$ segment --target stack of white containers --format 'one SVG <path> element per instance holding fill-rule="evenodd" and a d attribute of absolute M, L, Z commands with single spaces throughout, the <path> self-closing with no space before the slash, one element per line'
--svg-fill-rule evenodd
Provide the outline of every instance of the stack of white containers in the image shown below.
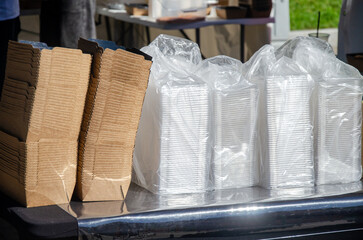
<path fill-rule="evenodd" d="M 212 92 L 212 103 L 213 107 L 211 116 L 212 118 L 213 145 L 212 170 L 212 177 L 214 181 L 214 189 L 220 189 L 255 186 L 258 182 L 258 163 L 255 159 L 255 146 L 257 114 L 257 107 L 258 93 L 257 86 L 249 83 L 242 76 L 242 62 L 225 56 L 218 56 L 213 58 L 205 60 L 198 68 L 196 74 L 202 78 L 209 84 Z"/>
<path fill-rule="evenodd" d="M 361 175 L 361 138 L 360 134 L 361 118 L 361 91 L 359 87 L 361 79 L 334 79 L 330 78 L 324 83 L 320 83 L 317 88 L 318 106 L 316 116 L 316 134 L 315 138 L 316 144 L 315 154 L 316 166 L 316 181 L 318 185 L 322 184 L 354 182 L 360 179 Z"/>
<path fill-rule="evenodd" d="M 162 194 L 173 194 L 195 192 L 206 192 L 210 186 L 209 171 L 211 150 L 209 141 L 210 123 L 210 92 L 207 84 L 190 72 L 201 60 L 200 50 L 197 44 L 183 39 L 161 35 L 148 46 L 141 50 L 153 57 L 153 63 L 139 127 L 137 135 L 134 156 L 134 170 L 136 174 L 134 181 L 152 192 Z"/>
<path fill-rule="evenodd" d="M 214 152 L 212 168 L 214 176 L 215 188 L 219 189 L 255 186 L 258 182 L 258 165 L 255 159 L 255 147 L 256 129 L 255 127 L 257 115 L 257 101 L 258 93 L 257 89 L 252 87 L 247 89 L 241 89 L 238 91 L 229 90 L 227 94 L 215 92 L 214 95 L 214 115 L 213 113 L 215 134 L 214 137 Z"/>
<path fill-rule="evenodd" d="M 344 183 L 359 181 L 362 175 L 361 164 L 361 125 L 362 77 L 356 69 L 340 61 L 336 58 L 333 50 L 327 42 L 312 38 L 299 37 L 289 41 L 277 51 L 277 56 L 285 55 L 292 59 L 298 64 L 305 69 L 314 80 L 315 86 L 312 104 L 314 108 L 314 142 L 315 180 L 317 185 L 325 184 Z"/>
<path fill-rule="evenodd" d="M 259 141 L 260 151 L 259 155 L 261 172 L 260 185 L 269 188 L 287 187 L 314 186 L 313 139 L 312 112 L 310 105 L 310 100 L 313 89 L 313 81 L 306 72 L 290 59 L 286 57 L 276 59 L 274 50 L 271 46 L 266 46 L 257 53 L 246 66 L 248 69 L 247 77 L 258 84 L 260 92 L 259 119 Z"/>
<path fill-rule="evenodd" d="M 182 0 L 184 1 L 176 0 L 149 0 L 149 17 L 153 18 L 158 19 L 165 17 L 172 18 L 198 18 L 206 16 L 207 2 L 206 0 Z"/>
<path fill-rule="evenodd" d="M 266 113 L 267 123 L 265 135 L 268 139 L 267 150 L 269 157 L 262 160 L 268 160 L 263 163 L 269 175 L 262 183 L 263 186 L 268 187 L 305 186 L 314 185 L 313 156 L 313 149 L 312 129 L 310 112 L 310 98 L 312 90 L 312 86 L 309 82 L 306 75 L 292 75 L 290 76 L 278 76 L 268 77 L 266 81 Z"/>
<path fill-rule="evenodd" d="M 153 57 L 153 64 L 136 141 L 134 156 L 134 182 L 154 193 L 163 194 L 194 193 L 215 189 L 239 188 L 260 185 L 266 188 L 282 188 L 309 187 L 322 184 L 356 182 L 361 178 L 361 120 L 362 78 L 357 70 L 337 60 L 330 46 L 326 43 L 318 39 L 300 37 L 290 41 L 277 50 L 270 46 L 263 47 L 245 64 L 224 56 L 220 56 L 202 61 L 199 48 L 196 44 L 183 39 L 162 35 L 142 50 Z"/>
<path fill-rule="evenodd" d="M 209 110 L 209 91 L 207 85 L 203 83 L 197 83 L 189 82 L 182 83 L 174 82 L 170 85 L 163 85 L 157 98 L 153 99 L 155 105 L 159 105 L 161 109 L 159 117 L 160 123 L 160 162 L 159 175 L 160 179 L 159 186 L 159 192 L 163 193 L 198 192 L 205 192 L 208 184 L 208 167 L 207 156 L 208 152 Z"/>
<path fill-rule="evenodd" d="M 260 83 L 260 87 L 265 94 L 262 94 L 259 116 L 262 120 L 265 115 L 267 120 L 259 122 L 261 153 L 260 151 L 262 175 L 261 184 L 266 187 L 304 186 L 325 184 L 355 182 L 361 178 L 361 164 L 360 160 L 361 148 L 361 117 L 362 77 L 356 69 L 337 60 L 329 44 L 318 39 L 299 37 L 289 41 L 276 51 L 271 47 L 262 48 L 251 60 L 246 66 L 248 70 L 248 77 L 252 79 L 266 79 L 266 87 Z M 267 105 L 266 114 L 263 105 L 265 101 Z"/>

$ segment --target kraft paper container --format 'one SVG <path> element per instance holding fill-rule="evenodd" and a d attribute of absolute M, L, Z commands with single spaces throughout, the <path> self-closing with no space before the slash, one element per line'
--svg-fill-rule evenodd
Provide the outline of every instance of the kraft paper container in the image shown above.
<path fill-rule="evenodd" d="M 80 129 L 88 84 L 91 60 L 91 56 L 83 53 L 79 50 L 60 48 L 49 49 L 44 43 L 24 43 L 10 42 L 8 53 L 4 88 L 0 103 L 0 190 L 27 207 L 32 207 L 66 203 L 70 201 L 76 181 L 76 174 L 78 137 Z"/>
<path fill-rule="evenodd" d="M 79 198 L 84 201 L 123 200 L 126 196 L 131 180 L 133 149 L 144 97 L 148 82 L 151 61 L 145 59 L 143 55 L 120 49 L 104 48 L 96 42 L 80 39 L 78 48 L 93 55 L 93 64 L 91 72 L 90 82 L 81 130 L 79 144 L 77 187 L 77 193 Z"/>

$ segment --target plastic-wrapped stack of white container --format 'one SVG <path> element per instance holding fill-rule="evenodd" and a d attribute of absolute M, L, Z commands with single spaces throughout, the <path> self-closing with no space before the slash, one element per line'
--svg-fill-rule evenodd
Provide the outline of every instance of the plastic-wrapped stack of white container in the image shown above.
<path fill-rule="evenodd" d="M 133 166 L 134 170 L 133 181 L 156 194 L 171 194 L 201 192 L 216 189 L 238 188 L 259 185 L 268 188 L 312 186 L 316 184 L 341 183 L 358 181 L 361 176 L 361 166 L 360 159 L 362 78 L 358 71 L 336 59 L 330 46 L 321 40 L 301 37 L 290 41 L 277 50 L 270 46 L 264 46 L 245 65 L 237 60 L 224 56 L 219 56 L 202 61 L 198 45 L 188 40 L 164 35 L 160 35 L 149 45 L 141 50 L 153 57 L 153 63 L 136 141 Z"/>
<path fill-rule="evenodd" d="M 289 41 L 276 51 L 276 58 L 287 58 L 291 59 L 299 66 L 303 69 L 314 82 L 314 86 L 310 101 L 312 118 L 313 134 L 311 139 L 314 144 L 315 185 L 319 185 L 323 184 L 344 183 L 359 181 L 362 177 L 361 156 L 362 88 L 362 77 L 358 70 L 338 60 L 335 55 L 331 47 L 327 42 L 318 39 L 301 37 Z"/>
<path fill-rule="evenodd" d="M 163 194 L 171 194 L 191 192 L 203 192 L 210 188 L 209 174 L 210 156 L 211 152 L 209 132 L 211 127 L 209 118 L 210 100 L 210 91 L 206 82 L 192 73 L 192 69 L 201 62 L 201 55 L 198 46 L 192 42 L 161 35 L 148 46 L 141 50 L 153 57 L 153 63 L 149 80 L 149 84 L 146 94 L 135 145 L 134 160 L 134 169 L 137 175 L 137 183 L 153 192 Z"/>
<path fill-rule="evenodd" d="M 212 152 L 211 169 L 213 185 L 215 189 L 220 189 L 252 186 L 258 184 L 258 165 L 255 159 L 255 147 L 258 94 L 257 86 L 246 81 L 242 76 L 242 62 L 225 56 L 218 56 L 204 61 L 198 65 L 195 73 L 206 82 L 211 90 L 211 103 L 213 107 L 210 110 L 210 120 L 212 124 L 211 135 Z"/>

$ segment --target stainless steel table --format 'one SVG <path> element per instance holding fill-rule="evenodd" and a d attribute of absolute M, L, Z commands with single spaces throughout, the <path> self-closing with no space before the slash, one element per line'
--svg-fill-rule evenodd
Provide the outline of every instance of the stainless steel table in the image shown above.
<path fill-rule="evenodd" d="M 349 184 L 318 186 L 314 188 L 282 189 L 275 191 L 268 190 L 257 187 L 208 192 L 203 194 L 188 194 L 163 196 L 155 195 L 133 184 L 125 201 L 93 202 L 84 203 L 74 200 L 69 204 L 58 206 L 51 206 L 27 209 L 19 206 L 0 194 L 1 205 L 0 210 L 0 216 L 4 217 L 18 227 L 22 237 L 27 240 L 30 235 L 35 239 L 50 239 L 62 237 L 82 237 L 78 239 L 146 239 L 179 238 L 248 239 L 284 239 L 288 238 L 309 239 L 361 239 L 363 232 L 363 191 L 362 182 Z"/>

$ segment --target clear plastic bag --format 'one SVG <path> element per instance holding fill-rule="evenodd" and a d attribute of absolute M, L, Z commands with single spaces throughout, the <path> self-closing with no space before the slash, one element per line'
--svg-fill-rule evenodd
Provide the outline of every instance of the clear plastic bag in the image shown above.
<path fill-rule="evenodd" d="M 186 40 L 162 35 L 142 50 L 154 57 L 154 61 L 136 143 L 134 160 L 135 182 L 155 193 L 174 193 L 201 192 L 211 189 L 237 188 L 256 185 L 258 177 L 260 185 L 267 188 L 310 187 L 317 184 L 356 182 L 361 178 L 361 116 L 362 78 L 357 70 L 337 60 L 330 45 L 318 39 L 299 37 L 289 41 L 277 50 L 268 45 L 264 46 L 245 65 L 224 55 L 201 61 L 200 50 L 196 44 Z"/>
<path fill-rule="evenodd" d="M 342 62 L 336 58 L 332 49 L 324 46 L 325 42 L 319 40 L 307 38 L 299 38 L 293 53 L 293 59 L 298 62 L 306 68 L 315 80 L 314 103 L 315 110 L 314 111 L 315 160 L 316 180 L 317 185 L 323 184 L 344 183 L 359 181 L 362 175 L 361 164 L 361 137 L 362 107 L 361 103 L 362 97 L 362 77 L 358 71 L 352 67 Z"/>
<path fill-rule="evenodd" d="M 262 160 L 270 159 L 262 165 L 266 171 L 262 171 L 262 185 L 272 187 L 309 186 L 314 184 L 313 145 L 313 130 L 310 104 L 310 100 L 313 89 L 313 82 L 309 75 L 287 58 L 283 57 L 277 61 L 275 66 L 269 74 L 266 80 L 265 90 L 266 98 L 265 115 L 259 116 L 262 118 L 266 116 L 266 124 L 261 125 L 261 129 L 266 128 L 261 134 L 267 141 L 266 147 L 268 148 Z"/>
<path fill-rule="evenodd" d="M 206 192 L 211 186 L 209 173 L 211 156 L 210 141 L 210 92 L 207 84 L 191 72 L 201 60 L 200 50 L 197 44 L 184 39 L 163 35 L 161 35 L 148 46 L 140 49 L 154 58 L 150 76 L 148 89 L 146 94 L 135 145 L 133 169 L 134 169 L 134 181 L 141 186 L 155 193 L 162 194 L 174 194 L 200 192 Z"/>
<path fill-rule="evenodd" d="M 313 81 L 308 73 L 299 65 L 291 59 L 285 56 L 277 58 L 273 47 L 269 46 L 264 46 L 246 65 L 246 77 L 259 86 L 260 96 L 259 102 L 258 125 L 258 138 L 260 166 L 260 185 L 268 188 L 289 187 L 308 187 L 314 185 L 313 142 L 313 135 L 312 112 L 310 102 L 314 85 Z"/>
<path fill-rule="evenodd" d="M 317 185 L 323 184 L 344 183 L 359 181 L 362 175 L 361 164 L 361 121 L 362 77 L 358 71 L 352 67 L 342 62 L 336 58 L 332 49 L 327 42 L 313 38 L 300 37 L 286 43 L 283 47 L 278 50 L 279 54 L 289 55 L 295 61 L 305 68 L 311 75 L 315 82 L 314 99 L 313 103 L 314 109 L 314 139 L 316 182 Z M 288 54 L 286 54 L 286 49 L 290 49 Z"/>
<path fill-rule="evenodd" d="M 255 153 L 258 91 L 257 86 L 250 83 L 242 77 L 242 63 L 238 60 L 233 59 L 225 56 L 218 56 L 203 61 L 196 71 L 196 74 L 202 78 L 208 83 L 212 92 L 212 128 L 213 142 L 212 175 L 215 189 L 222 189 L 255 186 L 258 182 L 258 166 Z"/>
<path fill-rule="evenodd" d="M 336 58 L 330 45 L 324 41 L 314 38 L 298 37 L 287 42 L 273 53 L 273 49 L 269 46 L 263 48 L 244 66 L 248 69 L 247 78 L 262 79 L 266 76 L 267 81 L 277 63 L 283 59 L 292 62 L 277 72 L 281 75 L 289 75 L 286 71 L 292 64 L 300 67 L 307 76 L 308 81 L 313 80 L 313 89 L 309 89 L 311 93 L 311 113 L 314 141 L 315 184 L 323 184 L 357 182 L 361 177 L 361 110 L 362 88 L 362 77 L 356 69 L 340 61 Z M 262 171 L 261 176 L 266 178 L 266 173 L 272 173 L 266 170 L 264 163 L 268 157 L 263 146 L 267 146 L 264 140 L 264 134 L 260 132 L 261 155 L 262 163 L 261 167 Z M 298 101 L 296 96 L 287 101 L 291 104 Z M 291 160 L 290 166 L 298 166 L 293 162 L 296 160 Z M 264 123 L 260 122 L 261 129 L 265 127 Z M 300 154 L 295 154 L 292 159 L 296 159 Z M 264 111 L 259 113 L 260 117 L 264 116 Z M 287 85 L 279 83 L 280 88 Z M 285 101 L 283 106 L 289 106 Z M 264 179 L 261 183 L 266 186 Z M 263 99 L 265 94 L 261 94 Z M 278 105 L 275 101 L 274 105 Z"/>

